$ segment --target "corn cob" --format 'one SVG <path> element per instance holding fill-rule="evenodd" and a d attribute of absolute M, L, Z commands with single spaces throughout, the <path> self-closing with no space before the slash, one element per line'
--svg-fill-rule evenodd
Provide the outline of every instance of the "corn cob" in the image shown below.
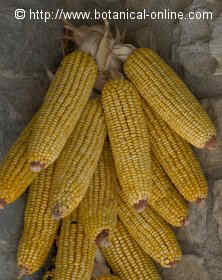
<path fill-rule="evenodd" d="M 183 226 L 188 224 L 188 208 L 184 200 L 181 196 L 176 190 L 167 176 L 159 163 L 152 154 L 152 173 L 153 171 L 152 178 L 152 190 L 150 194 L 148 202 L 151 207 L 161 216 L 169 223 L 174 226 Z"/>
<path fill-rule="evenodd" d="M 208 189 L 206 180 L 203 173 L 199 162 L 196 158 L 192 150 L 190 145 L 169 127 L 166 122 L 161 119 L 158 114 L 155 113 L 148 104 L 144 102 L 143 106 L 147 119 L 147 124 L 151 135 L 150 140 L 151 142 L 152 152 L 160 163 L 178 190 L 184 197 L 187 200 L 191 202 L 200 201 L 206 198 L 208 193 Z"/>
<path fill-rule="evenodd" d="M 58 250 L 56 261 L 55 280 L 73 280 L 71 279 L 80 280 L 90 280 L 93 269 L 94 260 L 96 253 L 96 244 L 85 235 L 83 225 L 79 221 L 79 214 L 77 209 L 69 216 L 64 219 L 63 222 L 59 239 Z"/>
<path fill-rule="evenodd" d="M 149 136 L 145 121 L 145 117 L 142 110 L 141 99 L 133 85 L 126 80 L 117 79 L 108 81 L 105 86 L 102 93 L 102 101 L 105 114 L 105 118 L 108 129 L 112 150 L 119 180 L 127 201 L 129 201 L 130 205 L 134 205 L 139 211 L 145 210 L 142 207 L 147 198 L 151 181 L 151 165 L 149 140 Z"/>
<path fill-rule="evenodd" d="M 96 63 L 91 56 L 79 50 L 71 53 L 64 58 L 49 88 L 43 103 L 40 109 L 38 121 L 36 122 L 34 130 L 30 138 L 30 141 L 28 149 L 29 160 L 32 172 L 37 172 L 53 163 L 58 157 L 75 126 L 88 100 L 97 76 L 97 68 Z"/>
<path fill-rule="evenodd" d="M 157 262 L 161 264 L 161 266 L 166 267 L 171 267 L 175 265 L 181 258 L 181 251 L 176 239 L 174 232 L 170 228 L 162 218 L 153 210 L 148 205 L 143 213 L 137 213 L 134 209 L 124 202 L 123 196 L 121 192 L 119 192 L 119 196 L 118 203 L 119 203 L 118 212 L 120 219 L 123 223 L 132 237 L 133 237 L 143 250 L 149 255 Z"/>
<path fill-rule="evenodd" d="M 108 263 L 111 267 L 113 272 L 117 274 L 121 278 L 119 279 L 136 280 L 134 279 L 160 280 L 160 277 L 152 260 L 139 246 L 131 237 L 125 228 L 119 220 L 116 229 L 113 233 L 111 244 L 108 248 L 102 248 L 102 251 Z"/>
<path fill-rule="evenodd" d="M 113 229 L 116 225 L 117 219 L 117 201 L 115 193 L 115 178 L 113 178 L 113 174 L 110 170 L 109 166 L 114 164 L 111 162 L 113 161 L 111 151 L 108 142 L 105 142 L 104 148 L 92 180 L 88 189 L 87 193 L 82 202 L 80 206 L 80 222 L 84 225 L 84 229 L 87 236 L 92 240 L 96 240 L 98 244 L 106 246 L 108 241 L 106 236 L 111 233 Z"/>
<path fill-rule="evenodd" d="M 150 105 L 168 124 L 175 131 L 183 138 L 198 148 L 211 148 L 215 146 L 216 142 L 216 130 L 212 122 L 198 101 L 184 83 L 170 67 L 152 50 L 144 48 L 138 48 L 130 55 L 124 64 L 124 71 L 126 75 L 133 83 L 144 98 Z"/>
<path fill-rule="evenodd" d="M 122 280 L 120 278 L 114 275 L 105 275 L 103 276 L 102 276 L 96 279 L 97 280 Z"/>
<path fill-rule="evenodd" d="M 29 190 L 27 203 L 26 205 L 24 223 L 24 229 L 19 244 L 17 255 L 17 264 L 20 271 L 19 276 L 28 275 L 33 273 L 39 269 L 43 264 L 48 255 L 49 252 L 55 239 L 59 223 L 51 218 L 51 212 L 49 206 L 49 198 L 51 194 L 52 184 L 52 179 L 54 171 L 54 165 L 50 165 L 46 170 L 42 171 L 32 184 Z"/>
<path fill-rule="evenodd" d="M 29 165 L 27 157 L 27 143 L 31 134 L 33 127 L 33 125 L 37 118 L 37 114 L 33 118 L 22 132 L 15 143 L 13 144 L 8 153 L 1 164 L 0 169 L 0 209 L 4 208 L 8 204 L 13 202 L 20 196 L 21 196 L 37 175 L 32 173 L 29 168 Z"/>
<path fill-rule="evenodd" d="M 67 216 L 77 207 L 85 195 L 96 168 L 104 143 L 106 135 L 106 131 L 104 117 L 101 103 L 99 98 L 89 100 L 81 116 L 75 129 L 71 135 L 60 156 L 56 162 L 56 166 L 55 170 L 53 192 L 50 205 L 52 210 L 53 218 L 58 219 Z"/>

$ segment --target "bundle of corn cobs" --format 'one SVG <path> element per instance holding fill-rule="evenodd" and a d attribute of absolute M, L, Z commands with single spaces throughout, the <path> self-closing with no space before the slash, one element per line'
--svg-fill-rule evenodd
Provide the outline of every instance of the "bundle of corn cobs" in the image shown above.
<path fill-rule="evenodd" d="M 190 143 L 199 148 L 213 149 L 216 144 L 216 130 L 210 119 L 197 100 L 176 74 L 154 51 L 144 48 L 136 48 L 131 45 L 122 43 L 123 39 L 118 30 L 114 39 L 107 23 L 103 25 L 75 28 L 67 24 L 68 34 L 65 38 L 73 39 L 79 47 L 65 56 L 52 81 L 42 105 L 29 124 L 9 151 L 0 168 L 0 203 L 2 208 L 16 200 L 29 186 L 23 232 L 19 243 L 17 261 L 20 276 L 33 274 L 43 265 L 56 238 L 59 226 L 58 249 L 53 270 L 48 272 L 44 279 L 64 280 L 71 279 L 91 280 L 97 248 L 101 250 L 112 271 L 112 275 L 101 275 L 101 279 L 115 279 L 128 280 L 145 279 L 154 280 L 161 279 L 152 260 L 165 267 L 173 267 L 181 258 L 182 253 L 171 226 L 180 227 L 188 224 L 188 207 L 187 202 L 198 203 L 207 198 L 207 184 L 199 163 L 192 151 Z"/>

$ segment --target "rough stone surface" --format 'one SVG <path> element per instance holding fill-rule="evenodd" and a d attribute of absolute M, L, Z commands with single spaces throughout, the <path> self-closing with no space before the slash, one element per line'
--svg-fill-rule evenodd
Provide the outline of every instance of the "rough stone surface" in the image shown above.
<path fill-rule="evenodd" d="M 210 178 L 221 178 L 222 176 L 222 114 L 221 116 L 222 108 L 222 98 L 213 98 L 209 99 L 206 99 L 202 100 L 202 104 L 215 124 L 217 131 L 217 145 L 216 149 L 211 151 L 205 150 L 197 150 L 196 148 L 196 154 L 197 154 L 206 173 Z"/>
<path fill-rule="evenodd" d="M 213 16 L 202 20 L 181 20 L 174 31 L 174 41 L 172 51 L 172 58 L 175 64 L 188 85 L 194 93 L 197 96 L 201 98 L 221 95 L 222 86 L 221 75 L 215 75 L 218 71 L 218 59 L 215 55 L 215 48 L 212 54 L 212 46 L 210 50 L 210 40 L 213 33 L 214 47 L 218 42 L 222 35 L 218 30 L 217 26 L 220 26 L 216 22 L 218 21 L 217 17 L 219 16 L 218 9 L 219 11 L 218 5 L 214 3 L 207 5 L 206 1 L 193 1 L 192 5 L 186 9 L 187 16 L 189 12 L 202 13 L 211 12 Z M 217 38 L 216 43 L 214 38 Z"/>
<path fill-rule="evenodd" d="M 177 279 L 184 280 L 209 280 L 211 279 L 205 267 L 204 260 L 203 258 L 193 255 L 184 255 L 181 262 L 177 265 L 175 269 L 169 269 L 164 271 L 163 273 L 164 279 L 169 280 L 167 279 L 174 280 L 179 280 Z"/>
<path fill-rule="evenodd" d="M 212 56 L 216 58 L 217 64 L 217 68 L 214 74 L 217 75 L 222 75 L 222 52 L 221 48 L 222 42 L 222 36 L 217 36 L 222 32 L 220 32 L 222 28 L 222 12 L 214 22 L 213 27 L 212 37 L 210 41 L 210 51 Z"/>
<path fill-rule="evenodd" d="M 208 277 L 206 279 L 217 280 L 221 279 L 222 275 L 221 263 L 222 259 L 222 250 L 219 230 L 221 210 L 219 205 L 220 201 L 220 192 L 221 180 L 214 182 L 213 180 L 209 180 L 209 196 L 205 204 L 203 204 L 201 208 L 194 205 L 191 206 L 189 219 L 191 223 L 187 228 L 177 230 L 176 234 L 184 254 L 182 261 L 175 270 L 162 269 L 162 275 L 164 276 L 164 280 L 169 280 L 178 279 L 182 280 L 187 279 L 205 279 L 204 277 Z M 188 265 L 189 262 L 194 263 L 195 267 Z M 194 259 L 191 257 L 186 255 L 194 255 Z"/>
<path fill-rule="evenodd" d="M 50 21 L 46 23 L 26 20 L 16 21 L 13 16 L 15 8 L 36 9 L 55 9 L 59 7 L 65 10 L 77 11 L 98 9 L 102 11 L 109 9 L 117 11 L 125 9 L 136 10 L 147 8 L 151 11 L 156 11 L 166 9 L 181 11 L 186 15 L 191 11 L 197 12 L 206 11 L 212 11 L 214 16 L 213 20 L 154 20 L 148 19 L 142 21 L 121 22 L 119 26 L 121 30 L 127 29 L 127 41 L 143 47 L 150 47 L 156 50 L 177 72 L 196 96 L 202 99 L 202 103 L 214 122 L 217 128 L 218 145 L 216 151 L 195 150 L 199 159 L 208 178 L 209 186 L 209 197 L 206 202 L 199 206 L 190 204 L 190 226 L 175 231 L 184 253 L 183 261 L 173 270 L 160 269 L 164 280 L 172 280 L 176 279 L 185 280 L 222 280 L 222 274 L 222 207 L 221 181 L 222 177 L 222 80 L 219 71 L 221 49 L 220 45 L 222 33 L 220 27 L 221 21 L 222 3 L 218 0 L 186 0 L 182 1 L 174 0 L 105 0 L 61 1 L 49 0 L 45 1 L 35 0 L 14 0 L 8 1 L 2 0 L 0 4 L 0 113 L 0 160 L 5 156 L 9 148 L 40 105 L 45 92 L 49 84 L 49 80 L 46 74 L 47 68 L 53 72 L 57 67 L 62 56 L 61 38 L 62 39 L 62 21 Z M 25 202 L 25 195 L 0 213 L 0 280 L 16 280 L 16 250 L 23 223 L 23 213 Z M 25 278 L 26 280 L 41 279 L 41 271 L 33 276 Z M 85 24 L 90 22 L 78 20 L 76 24 Z"/>
<path fill-rule="evenodd" d="M 19 21 L 14 19 L 14 11 L 18 6 L 18 1 L 10 1 L 10 6 L 5 1 L 1 1 L 0 8 L 0 38 L 1 42 L 0 47 L 0 148 L 0 160 L 4 157 L 12 144 L 16 139 L 21 131 L 41 104 L 42 99 L 49 84 L 49 80 L 46 74 L 46 68 L 54 72 L 57 67 L 61 57 L 61 51 L 62 27 L 60 22 L 49 22 L 48 24 L 26 20 Z M 1 225 L 0 230 L 0 280 L 15 280 L 17 271 L 16 264 L 16 251 L 23 224 L 23 212 L 26 199 L 25 195 L 0 212 L 0 221 Z M 49 8 L 51 5 L 44 4 L 40 1 L 19 1 L 19 8 L 23 7 L 27 9 L 32 8 Z M 36 279 L 41 279 L 41 271 L 32 276 L 23 278 L 27 280 Z M 53 7 L 57 4 L 55 0 Z"/>
<path fill-rule="evenodd" d="M 185 227 L 178 230 L 178 238 L 181 240 L 189 240 L 193 247 L 195 244 L 200 245 L 206 241 L 207 235 L 207 225 L 206 227 L 207 221 L 207 210 L 208 206 L 207 201 L 200 202 L 202 203 L 200 204 L 191 204 L 189 208 L 189 225 Z"/>
<path fill-rule="evenodd" d="M 218 225 L 218 232 L 221 243 L 222 241 L 222 214 L 221 216 L 222 210 L 222 180 L 219 180 L 215 182 L 213 192 L 215 201 L 214 203 L 213 212 L 214 218 L 215 218 Z"/>

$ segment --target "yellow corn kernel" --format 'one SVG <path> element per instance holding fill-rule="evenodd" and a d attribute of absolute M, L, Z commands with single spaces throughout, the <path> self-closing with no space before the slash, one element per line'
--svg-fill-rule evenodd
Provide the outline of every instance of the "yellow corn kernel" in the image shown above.
<path fill-rule="evenodd" d="M 4 208 L 8 204 L 12 203 L 22 195 L 37 175 L 32 173 L 30 170 L 27 155 L 27 149 L 29 138 L 31 134 L 33 127 L 35 121 L 36 121 L 37 116 L 36 114 L 26 127 L 21 133 L 17 140 L 12 146 L 9 150 L 8 153 L 2 162 L 0 166 L 0 208 Z"/>
<path fill-rule="evenodd" d="M 148 202 L 151 207 L 165 220 L 169 223 L 174 226 L 179 226 L 177 227 L 183 226 L 187 224 L 188 212 L 188 208 L 183 198 L 176 190 L 167 176 L 159 163 L 152 154 L 152 183 L 153 181 L 151 192 L 149 196 Z"/>
<path fill-rule="evenodd" d="M 113 154 L 118 177 L 126 199 L 129 201 L 130 205 L 138 205 L 141 200 L 146 202 L 151 182 L 151 164 L 150 153 L 149 136 L 141 103 L 141 99 L 137 91 L 129 81 L 122 79 L 117 79 L 115 80 L 111 80 L 106 83 L 102 93 L 102 100 L 104 112 Z"/>
<path fill-rule="evenodd" d="M 208 189 L 207 182 L 202 171 L 199 161 L 196 158 L 192 150 L 190 145 L 169 127 L 166 122 L 161 119 L 159 115 L 154 112 L 148 104 L 144 102 L 143 106 L 147 119 L 147 124 L 151 135 L 150 140 L 151 142 L 152 152 L 164 169 L 177 189 L 183 196 L 187 200 L 191 202 L 199 201 L 206 198 L 208 193 Z"/>
<path fill-rule="evenodd" d="M 98 278 L 95 279 L 97 280 L 122 280 L 120 278 L 114 275 L 106 275 L 102 276 Z"/>
<path fill-rule="evenodd" d="M 154 51 L 144 48 L 138 48 L 129 56 L 124 65 L 124 71 L 129 80 L 133 83 L 144 98 L 150 105 L 168 124 L 175 131 L 183 138 L 198 148 L 210 147 L 214 145 L 216 141 L 215 140 L 216 130 L 212 122 L 198 101 L 179 77 Z"/>
<path fill-rule="evenodd" d="M 78 121 L 83 110 L 88 100 L 97 76 L 97 68 L 96 63 L 91 56 L 79 50 L 77 50 L 66 56 L 59 67 L 51 84 L 39 112 L 39 118 L 35 125 L 35 128 L 30 138 L 28 150 L 29 161 L 33 172 L 37 172 L 53 163 L 58 157 Z"/>
<path fill-rule="evenodd" d="M 80 205 L 80 222 L 84 225 L 84 229 L 87 236 L 92 240 L 96 241 L 101 245 L 107 245 L 107 238 L 115 227 L 117 222 L 117 203 L 115 183 L 115 178 L 113 178 L 113 174 L 110 170 L 110 165 L 114 165 L 113 164 L 112 154 L 108 142 L 105 142 L 104 148 L 98 163 L 96 170 L 92 179 L 86 195 L 82 201 Z"/>
<path fill-rule="evenodd" d="M 153 209 L 148 206 L 146 208 L 141 214 L 137 212 L 130 206 L 124 201 L 123 196 L 121 192 L 119 192 L 118 206 L 118 215 L 130 234 L 145 252 L 164 267 L 171 267 L 175 265 L 181 258 L 181 251 L 175 235 L 171 229 L 166 223 Z"/>
<path fill-rule="evenodd" d="M 52 246 L 55 239 L 59 223 L 51 218 L 51 212 L 49 206 L 49 198 L 51 194 L 52 184 L 52 179 L 54 172 L 54 164 L 45 169 L 39 175 L 34 181 L 30 187 L 28 194 L 28 198 L 25 211 L 24 226 L 23 232 L 20 240 L 17 255 L 17 264 L 20 271 L 20 275 L 29 275 L 37 271 L 44 263 Z"/>
<path fill-rule="evenodd" d="M 72 133 L 56 163 L 53 185 L 53 191 L 50 204 L 51 206 L 53 217 L 57 219 L 62 218 L 70 214 L 79 204 L 85 195 L 96 168 L 100 156 L 102 151 L 106 135 L 106 130 L 103 111 L 102 110 L 102 106 L 99 98 L 95 98 L 89 100 L 79 120 L 77 125 Z"/>
<path fill-rule="evenodd" d="M 119 221 L 117 225 L 116 229 L 113 233 L 111 244 L 109 247 L 101 249 L 108 263 L 111 267 L 113 272 L 117 274 L 121 279 L 133 280 L 137 279 L 152 280 L 160 280 L 160 277 L 152 260 L 139 246 L 131 237 L 121 222 Z"/>
<path fill-rule="evenodd" d="M 90 280 L 93 269 L 93 266 L 96 253 L 96 246 L 95 242 L 91 240 L 85 235 L 83 225 L 79 221 L 79 214 L 77 209 L 70 215 L 64 219 L 62 225 L 58 243 L 58 251 L 56 259 L 56 264 L 55 275 L 54 280 L 73 280 L 71 279 L 80 280 Z"/>

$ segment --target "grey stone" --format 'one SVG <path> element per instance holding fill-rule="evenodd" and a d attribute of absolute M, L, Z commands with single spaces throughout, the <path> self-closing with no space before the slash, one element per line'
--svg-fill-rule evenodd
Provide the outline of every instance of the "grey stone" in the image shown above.
<path fill-rule="evenodd" d="M 209 52 L 209 43 L 197 42 L 196 43 L 186 46 L 182 46 L 178 48 L 178 52 L 180 60 L 185 70 L 186 71 L 193 75 L 197 77 L 202 78 L 206 77 L 212 74 L 216 71 L 217 65 L 216 59 L 212 57 Z"/>
<path fill-rule="evenodd" d="M 46 73 L 46 68 L 55 71 L 61 59 L 61 53 L 62 26 L 60 22 L 53 22 L 43 23 L 26 20 L 22 21 L 15 20 L 14 13 L 18 3 L 14 1 L 3 8 L 2 2 L 0 5 L 0 38 L 1 42 L 0 51 L 0 145 L 0 161 L 7 153 L 9 148 L 15 141 L 25 126 L 39 107 L 49 84 L 49 80 Z M 17 279 L 16 254 L 18 243 L 23 225 L 23 213 L 26 200 L 24 195 L 14 203 L 6 207 L 6 209 L 0 212 L 0 268 L 1 266 L 0 280 L 13 280 Z M 42 1 L 31 1 L 28 3 L 24 1 L 20 1 L 21 7 L 27 8 L 49 8 L 48 5 L 39 3 Z M 41 279 L 41 271 L 31 276 L 23 279 Z"/>
<path fill-rule="evenodd" d="M 207 6 L 213 13 L 216 18 L 221 12 L 222 10 L 222 4 L 221 0 L 207 0 Z"/>
<path fill-rule="evenodd" d="M 189 225 L 178 230 L 177 235 L 179 240 L 189 242 L 187 243 L 192 244 L 192 246 L 198 245 L 199 246 L 205 242 L 207 238 L 207 225 L 206 227 L 207 221 L 207 212 L 208 206 L 207 201 L 203 201 L 200 205 L 196 204 L 191 204 L 189 208 Z"/>
<path fill-rule="evenodd" d="M 153 0 L 143 0 L 139 1 L 133 0 L 126 0 L 125 6 L 126 8 L 130 8 L 136 10 L 138 10 L 146 8 L 152 9 L 153 8 L 160 4 L 160 2 L 162 3 L 162 1 L 160 1 L 159 0 L 157 4 L 157 1 Z"/>
<path fill-rule="evenodd" d="M 23 196 L 0 212 L 0 222 L 1 226 L 0 233 L 0 262 L 1 270 L 0 279 L 3 280 L 7 279 L 8 280 L 15 280 L 17 277 L 16 254 L 19 240 L 23 226 L 23 215 L 26 199 L 24 194 Z M 30 277 L 26 277 L 26 280 L 39 279 L 41 272 L 40 272 Z"/>
<path fill-rule="evenodd" d="M 0 256 L 1 272 L 0 279 L 7 279 L 12 280 L 16 279 L 16 274 L 17 270 L 16 265 L 16 254 L 17 246 L 19 238 L 23 224 L 23 214 L 25 201 L 24 198 L 21 198 L 13 204 L 9 206 L 3 211 L 0 212 L 0 221 L 1 225 L 0 236 Z"/>
<path fill-rule="evenodd" d="M 211 150 L 211 151 L 204 149 L 203 150 L 195 149 L 197 155 L 203 167 L 206 174 L 212 178 L 222 178 L 222 114 L 221 116 L 222 108 L 222 98 L 216 98 L 214 99 L 206 99 L 202 100 L 202 104 L 208 113 L 210 117 L 214 123 L 216 127 L 217 135 L 217 146 L 215 150 Z"/>
<path fill-rule="evenodd" d="M 163 19 L 165 20 L 150 21 L 145 27 L 139 28 L 134 32 L 133 32 L 136 43 L 139 47 L 148 47 L 155 50 L 162 57 L 170 64 L 171 64 L 170 58 L 171 56 L 171 46 L 173 38 L 173 34 L 175 26 L 175 23 L 171 20 L 167 20 Z M 161 32 L 161 36 L 157 36 L 157 34 L 160 34 Z"/>
<path fill-rule="evenodd" d="M 185 45 L 191 44 L 197 41 L 198 40 L 205 40 L 209 39 L 210 33 L 209 25 L 207 20 L 201 19 L 185 19 L 180 21 L 181 34 L 180 43 L 182 46 Z M 198 9 L 194 12 L 197 13 L 202 13 L 206 10 L 202 9 Z M 188 14 L 185 14 L 185 17 L 188 18 Z"/>
<path fill-rule="evenodd" d="M 156 35 L 155 37 L 154 32 L 150 25 L 145 27 L 141 28 L 136 31 L 135 34 L 135 39 L 137 43 L 138 46 L 141 47 L 152 48 L 150 49 L 156 50 L 157 48 Z"/>
<path fill-rule="evenodd" d="M 209 44 L 210 48 L 210 52 L 212 56 L 216 58 L 218 64 L 215 72 L 214 75 L 219 75 L 221 78 L 222 74 L 222 52 L 221 48 L 222 42 L 222 32 L 221 34 L 222 26 L 222 12 L 219 17 L 214 21 L 212 34 L 211 39 Z"/>
<path fill-rule="evenodd" d="M 215 55 L 212 55 L 209 45 L 215 23 L 219 14 L 214 11 L 218 11 L 218 8 L 213 9 L 207 6 L 207 1 L 193 1 L 191 6 L 187 7 L 186 12 L 187 15 L 190 11 L 197 12 L 211 12 L 213 16 L 213 21 L 211 18 L 202 20 L 181 20 L 174 32 L 174 39 L 171 50 L 172 50 L 172 61 L 181 76 L 194 94 L 200 98 L 216 96 L 220 96 L 222 91 L 222 81 L 220 77 L 216 75 L 218 67 L 218 61 Z M 213 45 L 218 44 L 214 40 Z"/>
<path fill-rule="evenodd" d="M 203 264 L 205 271 L 207 271 L 209 279 L 216 280 L 220 280 L 222 276 L 222 270 L 221 266 L 222 258 L 222 254 L 221 241 L 218 234 L 218 223 L 216 219 L 214 214 L 215 204 L 215 200 L 218 193 L 213 194 L 214 186 L 221 183 L 216 183 L 212 180 L 208 180 L 209 190 L 209 195 L 204 207 L 196 212 L 195 205 L 191 206 L 190 213 L 190 223 L 186 228 L 177 230 L 176 234 L 184 255 L 193 255 L 198 256 Z M 186 276 L 180 276 L 180 272 L 178 270 L 168 273 L 168 271 L 164 269 L 164 280 L 170 280 L 175 279 L 174 277 L 178 276 L 178 279 L 183 279 L 190 276 L 190 279 L 195 279 L 198 277 L 197 279 L 203 279 L 199 275 L 198 271 L 202 271 L 202 267 L 197 267 L 197 272 L 191 276 L 188 271 Z M 183 257 L 182 259 L 182 266 L 183 264 Z M 202 229 L 203 233 L 200 233 Z M 219 198 L 218 199 L 218 205 L 219 203 Z M 188 228 L 192 227 L 192 229 Z M 219 186 L 218 189 L 219 192 Z"/>
<path fill-rule="evenodd" d="M 140 29 L 144 27 L 151 28 L 156 37 L 157 43 L 158 48 L 162 50 L 163 55 L 165 58 L 169 56 L 169 52 L 171 41 L 171 37 L 172 31 L 174 27 L 174 19 L 166 18 L 162 18 L 161 13 L 159 16 L 160 18 L 154 18 L 155 14 L 151 14 L 156 11 L 156 17 L 158 17 L 157 12 L 163 13 L 169 11 L 175 10 L 175 8 L 167 1 L 162 0 L 158 1 L 152 1 L 154 0 L 146 1 L 148 0 L 143 1 L 127 0 L 124 7 L 130 10 L 135 11 L 146 9 L 146 13 L 150 15 L 143 20 L 135 20 L 131 22 L 131 24 L 126 23 L 127 30 L 132 30 L 132 31 Z M 145 37 L 145 33 L 143 36 L 141 30 L 141 39 Z M 161 36 L 157 35 L 161 32 Z M 137 35 L 137 40 L 139 38 Z M 169 36 L 168 38 L 167 40 L 167 36 Z M 136 36 L 131 36 L 134 37 Z"/>
<path fill-rule="evenodd" d="M 212 10 L 217 18 L 219 14 L 219 3 L 208 3 L 204 0 L 167 1 L 145 0 L 138 1 L 134 0 L 119 1 L 115 0 L 52 1 L 28 0 L 11 0 L 10 4 L 3 0 L 0 4 L 0 37 L 1 41 L 0 54 L 0 160 L 6 154 L 9 148 L 40 105 L 49 83 L 46 73 L 46 68 L 54 72 L 58 65 L 61 58 L 61 50 L 62 26 L 61 22 L 51 22 L 43 23 L 25 20 L 19 22 L 14 19 L 13 14 L 14 9 L 19 5 L 27 9 L 32 8 L 54 9 L 60 6 L 66 10 L 92 10 L 96 8 L 103 10 L 107 9 L 120 10 L 127 8 L 134 10 L 148 8 L 152 11 L 161 9 L 184 10 L 186 14 L 191 10 L 198 11 L 208 9 Z M 154 48 L 181 76 L 196 96 L 202 98 L 208 96 L 221 96 L 222 88 L 221 77 L 214 75 L 218 66 L 217 56 L 209 44 L 217 44 L 218 21 L 215 17 L 214 21 L 194 21 L 148 20 L 141 22 L 136 21 L 121 23 L 117 22 L 121 29 L 127 28 L 129 41 L 135 42 L 138 46 Z M 221 216 L 221 181 L 211 182 L 213 178 L 222 178 L 222 148 L 221 144 L 222 122 L 221 116 L 222 108 L 222 98 L 202 99 L 202 103 L 217 126 L 219 145 L 215 151 L 198 150 L 197 154 L 209 180 L 209 198 L 202 206 L 190 205 L 189 226 L 177 230 L 177 236 L 184 253 L 182 260 L 175 269 L 169 270 L 164 269 L 163 276 L 165 280 L 200 280 L 222 280 Z M 23 224 L 23 211 L 25 203 L 25 195 L 0 213 L 0 264 L 1 270 L 0 279 L 16 280 L 16 251 Z M 41 271 L 25 280 L 41 279 Z M 75 21 L 77 25 L 88 21 Z M 212 37 L 212 43 L 208 42 Z"/>
<path fill-rule="evenodd" d="M 177 266 L 173 269 L 165 269 L 163 272 L 164 280 L 179 280 L 177 279 L 184 280 L 209 280 L 211 279 L 205 267 L 204 260 L 203 258 L 193 255 L 184 255 L 181 262 L 177 264 Z"/>
<path fill-rule="evenodd" d="M 137 10 L 145 8 L 147 8 L 151 10 L 159 10 L 163 9 L 176 10 L 182 10 L 184 9 L 191 4 L 193 0 L 186 0 L 182 1 L 172 0 L 164 1 L 166 0 L 157 0 L 159 1 L 153 0 L 142 0 L 138 1 L 134 0 L 126 0 L 126 2 L 125 6 L 129 8 L 131 8 Z"/>
<path fill-rule="evenodd" d="M 207 3 L 207 0 L 193 0 L 192 5 L 190 7 L 193 9 L 205 8 Z"/>
<path fill-rule="evenodd" d="M 218 225 L 218 231 L 219 237 L 222 243 L 222 180 L 217 180 L 219 181 L 216 181 L 213 189 L 214 199 L 214 201 L 213 214 L 215 218 Z"/>
<path fill-rule="evenodd" d="M 12 71 L 16 74 L 27 75 L 32 75 L 36 72 L 42 71 L 46 66 L 51 68 L 54 64 L 55 58 L 58 54 L 58 49 L 61 49 L 62 27 L 60 23 L 55 21 L 50 21 L 47 25 L 44 21 L 30 20 L 28 16 L 23 20 L 19 20 L 15 19 L 14 14 L 15 8 L 10 8 L 8 9 L 0 10 L 0 27 L 1 25 L 0 34 L 1 43 L 0 48 L 1 57 L 0 55 L 0 70 L 8 71 Z"/>
<path fill-rule="evenodd" d="M 212 97 L 217 97 L 221 96 L 222 88 L 221 76 L 215 76 L 214 74 L 210 75 L 203 75 L 195 76 L 188 72 L 184 70 L 182 66 L 183 72 L 183 76 L 186 83 L 189 87 L 195 96 L 196 96 L 201 99 L 203 98 Z M 211 62 L 215 70 L 216 70 L 217 66 L 215 59 L 209 61 Z"/>
<path fill-rule="evenodd" d="M 183 10 L 192 4 L 193 0 L 186 0 L 182 1 L 174 0 L 169 0 L 169 4 L 171 8 L 177 10 L 181 11 Z"/>

